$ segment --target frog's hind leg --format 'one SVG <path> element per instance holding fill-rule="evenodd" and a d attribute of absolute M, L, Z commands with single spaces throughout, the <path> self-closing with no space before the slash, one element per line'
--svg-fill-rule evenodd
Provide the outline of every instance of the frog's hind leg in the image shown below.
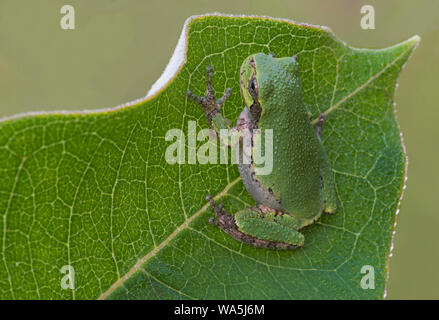
<path fill-rule="evenodd" d="M 301 247 L 304 242 L 304 237 L 298 230 L 303 227 L 303 223 L 287 213 L 280 212 L 261 205 L 257 207 L 249 208 L 240 211 L 235 214 L 235 222 L 241 232 L 273 243 L 279 243 L 288 244 L 293 247 Z"/>
<path fill-rule="evenodd" d="M 295 249 L 301 245 L 294 245 L 289 243 L 277 242 L 259 238 L 243 232 L 241 231 L 236 223 L 235 217 L 227 212 L 222 204 L 217 205 L 213 199 L 209 194 L 206 198 L 213 210 L 215 214 L 217 219 L 212 218 L 208 220 L 212 224 L 217 226 L 225 232 L 236 240 L 256 247 L 271 249 L 281 249 L 279 250 Z M 258 208 L 248 208 L 250 209 L 245 209 L 239 212 L 241 214 L 244 212 L 255 212 L 261 218 L 261 212 L 252 211 Z"/>

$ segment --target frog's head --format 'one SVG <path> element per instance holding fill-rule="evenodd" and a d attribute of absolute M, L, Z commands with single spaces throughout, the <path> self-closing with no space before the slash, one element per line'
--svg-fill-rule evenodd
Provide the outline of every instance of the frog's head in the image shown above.
<path fill-rule="evenodd" d="M 276 105 L 271 103 L 264 103 L 271 99 L 288 99 L 290 94 L 294 94 L 296 85 L 300 90 L 300 71 L 296 56 L 290 57 L 276 58 L 271 54 L 267 55 L 263 53 L 258 53 L 250 56 L 245 59 L 241 67 L 240 74 L 240 84 L 241 92 L 247 107 L 250 108 L 255 105 L 260 105 L 263 113 L 265 108 Z M 281 97 L 276 96 L 276 93 L 283 92 Z"/>

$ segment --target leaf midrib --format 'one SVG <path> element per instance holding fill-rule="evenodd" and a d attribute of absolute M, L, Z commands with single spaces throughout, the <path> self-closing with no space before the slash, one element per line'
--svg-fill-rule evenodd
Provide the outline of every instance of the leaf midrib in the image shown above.
<path fill-rule="evenodd" d="M 163 241 L 156 247 L 146 255 L 137 261 L 135 265 L 122 277 L 117 280 L 111 287 L 98 298 L 98 300 L 102 300 L 109 296 L 112 292 L 124 282 L 133 274 L 141 269 L 141 265 L 157 254 L 163 248 L 180 233 L 183 229 L 187 228 L 190 223 L 204 212 L 206 211 L 210 204 L 206 202 L 200 210 L 187 219 L 178 227 Z M 223 190 L 213 197 L 214 200 L 217 200 L 224 196 L 235 184 L 242 179 L 238 177 L 226 186 Z"/>

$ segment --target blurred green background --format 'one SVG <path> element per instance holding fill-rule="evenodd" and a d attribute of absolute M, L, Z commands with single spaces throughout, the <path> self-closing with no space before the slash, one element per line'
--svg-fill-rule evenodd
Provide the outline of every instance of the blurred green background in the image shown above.
<path fill-rule="evenodd" d="M 439 152 L 436 142 L 439 138 L 439 105 L 438 77 L 439 73 L 439 1 L 433 0 L 412 1 L 406 0 L 374 0 L 251 1 L 223 0 L 219 1 L 193 0 L 178 1 L 160 0 L 87 0 L 78 1 L 38 0 L 0 0 L 0 117 L 28 111 L 51 110 L 79 110 L 111 107 L 143 96 L 165 68 L 179 37 L 185 19 L 191 15 L 213 12 L 264 15 L 292 19 L 296 21 L 329 26 L 340 39 L 355 47 L 381 48 L 395 44 L 417 34 L 423 38 L 420 45 L 402 73 L 396 97 L 398 117 L 409 157 L 408 187 L 401 205 L 390 268 L 388 299 L 439 299 L 439 216 L 435 198 L 439 189 L 439 175 L 437 167 Z M 76 15 L 76 30 L 62 30 L 60 26 L 60 8 L 66 4 L 74 5 Z M 365 3 L 375 7 L 375 30 L 362 30 L 360 26 L 361 8 Z"/>

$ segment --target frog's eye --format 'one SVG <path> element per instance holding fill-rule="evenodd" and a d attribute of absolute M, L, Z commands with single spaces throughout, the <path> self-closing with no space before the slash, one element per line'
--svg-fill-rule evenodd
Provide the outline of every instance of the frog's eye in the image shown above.
<path fill-rule="evenodd" d="M 252 78 L 249 84 L 250 90 L 252 91 L 256 91 L 256 82 L 255 78 Z"/>
<path fill-rule="evenodd" d="M 251 67 L 255 68 L 255 61 L 253 57 L 250 59 L 250 63 Z"/>
<path fill-rule="evenodd" d="M 258 92 L 258 87 L 256 78 L 253 76 L 252 76 L 249 81 L 248 84 L 248 91 L 255 102 L 257 100 Z"/>

